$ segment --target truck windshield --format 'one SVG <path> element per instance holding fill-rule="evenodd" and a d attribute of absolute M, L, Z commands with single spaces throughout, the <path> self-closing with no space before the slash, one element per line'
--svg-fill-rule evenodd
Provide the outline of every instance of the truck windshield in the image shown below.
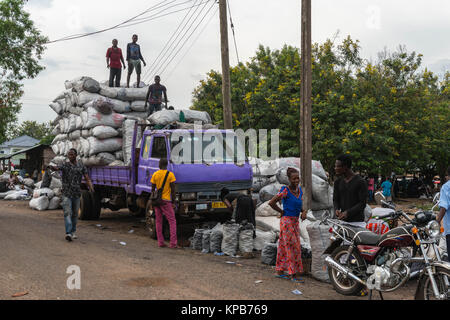
<path fill-rule="evenodd" d="M 234 133 L 221 133 L 209 134 L 202 136 L 202 134 L 195 134 L 191 132 L 178 138 L 178 141 L 172 141 L 177 138 L 175 136 L 171 136 L 171 160 L 176 163 L 205 163 L 209 164 L 220 163 L 232 163 L 241 165 L 247 161 L 244 148 L 237 137 Z M 201 147 L 201 155 L 198 149 L 197 151 L 195 148 L 200 149 Z"/>

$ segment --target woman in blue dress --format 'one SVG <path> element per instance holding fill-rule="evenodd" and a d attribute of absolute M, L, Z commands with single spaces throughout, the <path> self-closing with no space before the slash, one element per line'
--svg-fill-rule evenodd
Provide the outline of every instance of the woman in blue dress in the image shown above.
<path fill-rule="evenodd" d="M 300 232 L 299 221 L 300 215 L 302 220 L 306 220 L 306 213 L 303 209 L 303 192 L 299 184 L 300 182 L 299 173 L 296 169 L 288 168 L 287 173 L 290 182 L 289 186 L 283 186 L 280 191 L 268 204 L 281 215 L 280 226 L 280 233 L 277 257 L 276 269 L 277 277 L 286 278 L 299 281 L 298 277 L 303 273 L 303 267 L 301 259 L 301 253 Z M 282 201 L 283 205 L 283 209 L 280 208 L 277 203 Z M 285 272 L 289 273 L 286 276 Z"/>

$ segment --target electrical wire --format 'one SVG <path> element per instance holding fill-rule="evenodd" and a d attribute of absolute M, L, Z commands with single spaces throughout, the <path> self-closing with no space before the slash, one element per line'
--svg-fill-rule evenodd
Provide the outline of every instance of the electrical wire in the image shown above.
<path fill-rule="evenodd" d="M 176 53 L 172 57 L 170 60 L 165 66 L 159 73 L 160 74 L 164 74 L 165 71 L 170 64 L 173 60 L 178 54 L 180 52 L 187 42 L 192 36 L 201 24 L 212 9 L 216 3 L 214 1 L 211 6 L 202 18 L 195 28 L 184 42 Z"/>
<path fill-rule="evenodd" d="M 237 58 L 238 64 L 240 64 L 239 54 L 238 52 L 238 48 L 237 46 L 235 33 L 234 24 L 232 19 L 232 15 L 230 5 L 230 1 L 227 1 L 229 14 L 230 16 L 230 23 L 233 35 L 234 42 Z"/>
<path fill-rule="evenodd" d="M 166 81 L 172 76 L 174 72 L 187 55 L 193 47 L 200 37 L 204 32 L 211 22 L 214 17 L 216 16 L 219 9 L 220 8 L 216 8 L 215 12 L 213 14 L 204 26 L 203 28 L 198 35 L 194 40 L 191 45 L 184 54 L 178 62 L 165 78 L 167 80 Z"/>
<path fill-rule="evenodd" d="M 82 34 L 67 36 L 56 40 L 50 41 L 44 44 L 51 44 L 53 43 L 65 41 L 77 39 L 97 34 L 105 32 L 111 30 L 119 28 L 119 27 L 131 22 L 140 17 L 152 11 L 159 9 L 172 3 L 176 1 L 177 0 L 173 0 L 169 2 L 169 0 L 164 0 L 153 6 L 149 8 L 137 15 L 127 20 L 112 27 L 93 32 Z M 163 4 L 166 3 L 168 4 Z"/>
<path fill-rule="evenodd" d="M 201 16 L 202 12 L 204 12 L 207 4 L 212 1 L 204 2 L 204 6 L 202 7 L 198 13 L 197 12 L 200 7 L 197 7 L 179 34 L 174 40 L 170 46 L 164 58 L 151 70 L 149 74 L 151 80 L 155 76 L 158 71 L 164 68 L 164 67 L 170 59 L 173 54 L 188 33 L 194 25 L 199 17 Z M 195 17 L 192 21 L 192 19 L 195 15 Z M 213 4 L 214 6 L 214 1 Z"/>
<path fill-rule="evenodd" d="M 164 53 L 167 47 L 171 42 L 173 38 L 178 32 L 186 19 L 188 17 L 194 6 L 192 6 L 188 12 L 186 14 L 172 35 L 158 55 L 149 67 L 145 72 L 142 78 L 145 79 L 150 71 L 151 70 L 153 70 L 153 68 L 155 65 L 157 63 Z M 195 2 L 194 4 L 195 6 L 198 0 L 195 0 Z"/>

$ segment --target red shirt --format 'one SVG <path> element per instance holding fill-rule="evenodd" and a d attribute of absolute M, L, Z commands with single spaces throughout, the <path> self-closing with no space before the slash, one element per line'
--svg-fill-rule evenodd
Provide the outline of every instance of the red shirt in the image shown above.
<path fill-rule="evenodd" d="M 120 48 L 109 48 L 106 55 L 107 58 L 110 58 L 110 67 L 112 68 L 116 68 L 120 69 L 122 68 L 121 59 L 123 59 L 123 57 L 122 52 Z"/>

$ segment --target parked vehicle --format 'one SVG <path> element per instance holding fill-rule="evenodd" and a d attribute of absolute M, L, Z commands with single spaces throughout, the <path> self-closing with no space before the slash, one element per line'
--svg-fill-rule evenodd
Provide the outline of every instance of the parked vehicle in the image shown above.
<path fill-rule="evenodd" d="M 325 218 L 323 222 L 332 226 L 330 230 L 332 242 L 324 253 L 330 255 L 325 260 L 328 266 L 330 280 L 337 292 L 344 295 L 355 295 L 365 287 L 369 289 L 371 298 L 373 290 L 384 292 L 392 292 L 404 285 L 412 276 L 409 264 L 415 262 L 424 263 L 424 267 L 420 272 L 415 299 L 420 300 L 438 299 L 443 300 L 449 299 L 450 263 L 442 261 L 438 248 L 438 242 L 443 231 L 435 219 L 435 215 L 431 212 L 417 212 L 412 220 L 403 211 L 397 211 L 392 214 L 393 219 L 397 216 L 402 217 L 407 223 L 391 230 L 383 235 L 378 235 L 365 229 L 352 227 L 342 221 Z M 435 258 L 431 259 L 425 254 L 430 247 L 435 251 Z M 416 246 L 416 257 L 411 251 Z"/>
<path fill-rule="evenodd" d="M 230 154 L 228 146 L 224 145 L 224 159 L 230 162 L 209 164 L 205 160 L 212 161 L 216 159 L 192 159 L 194 163 L 190 164 L 176 164 L 171 157 L 171 152 L 177 144 L 170 141 L 174 130 L 145 130 L 144 126 L 136 124 L 134 132 L 131 156 L 131 165 L 124 167 L 88 167 L 89 174 L 96 190 L 94 194 L 86 190 L 82 191 L 80 219 L 99 219 L 101 208 L 109 208 L 115 211 L 127 207 L 132 214 L 141 215 L 146 215 L 147 226 L 151 236 L 156 239 L 155 219 L 151 213 L 148 201 L 151 193 L 151 185 L 150 181 L 153 173 L 159 170 L 159 162 L 161 158 L 167 158 L 169 162 L 168 170 L 174 173 L 176 177 L 176 211 L 177 223 L 181 224 L 186 222 L 225 221 L 230 218 L 230 213 L 220 198 L 220 191 L 225 187 L 231 191 L 251 194 L 252 181 L 253 175 L 251 165 L 246 161 L 242 166 L 237 163 L 237 154 Z M 194 131 L 190 130 L 191 138 L 193 144 L 195 139 Z M 142 138 L 142 142 L 136 147 L 138 136 Z M 216 130 L 217 133 L 225 135 L 226 131 Z M 202 151 L 209 146 L 204 143 Z M 239 139 L 235 138 L 235 143 Z"/>

